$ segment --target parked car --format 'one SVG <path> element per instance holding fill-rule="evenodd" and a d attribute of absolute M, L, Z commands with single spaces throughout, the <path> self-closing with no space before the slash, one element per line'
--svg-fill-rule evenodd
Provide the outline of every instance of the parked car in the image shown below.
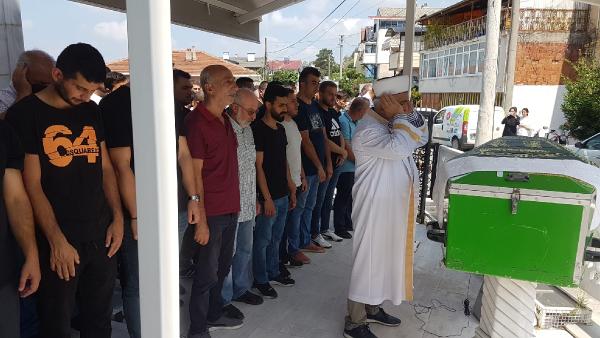
<path fill-rule="evenodd" d="M 576 154 L 586 159 L 597 166 L 600 166 L 600 132 L 583 141 L 578 142 L 574 145 L 567 145 L 566 148 L 570 150 Z"/>
<path fill-rule="evenodd" d="M 479 112 L 479 105 L 457 105 L 445 107 L 439 111 L 435 118 L 433 129 L 433 142 L 449 146 L 461 150 L 467 150 L 474 147 L 476 136 L 477 123 Z M 497 138 L 502 136 L 503 126 L 501 123 L 505 115 L 504 111 L 502 107 L 495 107 L 493 122 L 493 130 L 492 137 Z"/>

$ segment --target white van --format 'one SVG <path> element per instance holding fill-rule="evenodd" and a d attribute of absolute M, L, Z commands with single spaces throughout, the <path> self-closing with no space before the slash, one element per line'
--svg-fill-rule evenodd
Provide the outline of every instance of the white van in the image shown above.
<path fill-rule="evenodd" d="M 458 105 L 445 107 L 439 111 L 435 118 L 434 123 L 432 137 L 434 143 L 450 146 L 456 149 L 467 150 L 474 147 L 476 136 L 477 123 L 479 111 L 479 105 Z M 493 123 L 493 131 L 492 136 L 494 139 L 502 136 L 504 125 L 500 124 L 505 116 L 504 111 L 502 107 L 495 107 Z"/>

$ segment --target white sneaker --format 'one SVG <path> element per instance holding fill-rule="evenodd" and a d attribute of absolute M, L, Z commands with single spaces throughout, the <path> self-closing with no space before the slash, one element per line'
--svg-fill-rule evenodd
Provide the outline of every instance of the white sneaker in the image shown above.
<path fill-rule="evenodd" d="M 333 231 L 329 230 L 326 231 L 326 232 L 322 234 L 324 238 L 336 242 L 340 242 L 344 239 L 335 234 Z"/>
<path fill-rule="evenodd" d="M 320 234 L 315 238 L 311 240 L 317 245 L 323 248 L 331 248 L 332 246 L 329 242 L 325 241 L 325 239 Z"/>

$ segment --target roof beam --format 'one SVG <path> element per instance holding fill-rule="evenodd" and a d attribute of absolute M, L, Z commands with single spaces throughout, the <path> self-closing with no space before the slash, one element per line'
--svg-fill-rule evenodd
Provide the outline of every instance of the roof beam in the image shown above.
<path fill-rule="evenodd" d="M 277 10 L 282 9 L 286 7 L 304 1 L 302 0 L 275 0 L 264 5 L 256 9 L 249 12 L 237 15 L 237 20 L 240 24 L 244 24 L 254 20 L 260 19 L 264 15 Z"/>
<path fill-rule="evenodd" d="M 202 2 L 207 4 L 213 6 L 230 11 L 236 14 L 237 15 L 242 15 L 248 13 L 248 11 L 220 0 L 193 0 L 197 2 Z"/>

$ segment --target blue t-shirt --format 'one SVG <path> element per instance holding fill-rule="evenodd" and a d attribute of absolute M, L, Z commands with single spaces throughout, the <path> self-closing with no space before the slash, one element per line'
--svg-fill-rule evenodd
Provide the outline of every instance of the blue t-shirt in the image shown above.
<path fill-rule="evenodd" d="M 341 131 L 344 138 L 345 142 L 349 142 L 351 145 L 352 138 L 356 129 L 357 123 L 354 122 L 347 113 L 343 113 L 339 118 Z M 347 172 L 355 172 L 355 163 L 347 159 L 338 170 L 342 173 Z"/>
<path fill-rule="evenodd" d="M 325 137 L 323 131 L 324 125 L 322 116 L 317 102 L 313 100 L 310 104 L 307 104 L 298 98 L 299 107 L 298 108 L 298 115 L 294 118 L 300 132 L 305 131 L 309 131 L 309 137 L 315 149 L 324 169 L 326 165 L 325 148 Z M 302 154 L 302 163 L 306 176 L 312 176 L 317 174 L 317 169 L 310 159 L 307 157 L 303 149 Z"/>

